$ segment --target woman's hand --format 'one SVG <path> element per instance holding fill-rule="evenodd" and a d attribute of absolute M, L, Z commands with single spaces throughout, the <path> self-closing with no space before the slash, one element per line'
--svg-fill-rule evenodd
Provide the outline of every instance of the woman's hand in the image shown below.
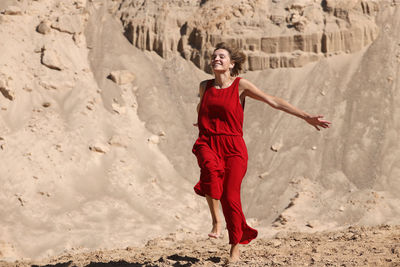
<path fill-rule="evenodd" d="M 319 116 L 312 116 L 305 118 L 305 121 L 316 128 L 319 132 L 320 131 L 319 127 L 325 128 L 329 128 L 329 124 L 331 124 L 331 122 L 324 120 L 322 120 L 320 119 L 324 117 L 321 115 L 317 115 Z"/>

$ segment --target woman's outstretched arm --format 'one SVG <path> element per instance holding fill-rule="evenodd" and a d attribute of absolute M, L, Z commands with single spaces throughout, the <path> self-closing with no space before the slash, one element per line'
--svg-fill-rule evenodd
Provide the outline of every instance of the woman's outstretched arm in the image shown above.
<path fill-rule="evenodd" d="M 329 128 L 329 124 L 331 124 L 331 122 L 324 120 L 322 120 L 323 116 L 321 115 L 314 116 L 309 114 L 308 113 L 297 108 L 286 101 L 280 98 L 266 94 L 266 93 L 259 89 L 253 84 L 249 81 L 245 79 L 241 79 L 239 85 L 241 89 L 245 95 L 257 100 L 264 102 L 268 104 L 272 107 L 276 109 L 281 110 L 298 117 L 304 119 L 308 123 L 313 126 L 319 131 L 319 127 L 325 128 Z"/>

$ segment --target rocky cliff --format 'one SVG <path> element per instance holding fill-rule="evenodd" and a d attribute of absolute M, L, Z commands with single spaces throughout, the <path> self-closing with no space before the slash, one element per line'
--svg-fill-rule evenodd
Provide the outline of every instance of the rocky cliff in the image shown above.
<path fill-rule="evenodd" d="M 378 29 L 375 23 L 375 15 L 379 8 L 377 1 L 354 0 L 350 1 L 269 1 L 263 0 L 237 1 L 233 4 L 229 1 L 172 1 L 164 2 L 161 6 L 158 1 L 142 1 L 126 0 L 121 3 L 119 10 L 126 36 L 132 44 L 143 50 L 155 51 L 161 56 L 165 58 L 172 54 L 177 53 L 186 59 L 191 61 L 202 70 L 209 71 L 210 54 L 216 43 L 223 41 L 229 42 L 244 50 L 248 57 L 248 70 L 255 70 L 285 67 L 300 67 L 310 62 L 316 61 L 324 57 L 336 55 L 343 53 L 353 53 L 370 44 L 378 36 Z"/>

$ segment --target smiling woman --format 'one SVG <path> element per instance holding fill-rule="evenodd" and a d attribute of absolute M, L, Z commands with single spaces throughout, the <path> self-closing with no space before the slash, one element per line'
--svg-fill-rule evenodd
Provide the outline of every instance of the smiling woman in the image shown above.
<path fill-rule="evenodd" d="M 213 70 L 217 68 L 220 66 L 222 67 L 223 62 L 227 64 L 229 58 L 230 63 L 234 65 L 230 66 L 229 65 L 231 77 L 232 76 L 237 76 L 242 71 L 243 65 L 246 59 L 246 57 L 244 53 L 240 51 L 233 47 L 228 46 L 226 43 L 221 43 L 217 44 L 214 52 L 212 56 L 211 67 L 212 65 Z"/>
<path fill-rule="evenodd" d="M 231 244 L 230 261 L 234 262 L 239 260 L 239 244 L 246 244 L 257 237 L 258 231 L 247 225 L 242 209 L 240 195 L 240 189 L 242 181 L 247 170 L 247 162 L 248 158 L 246 145 L 242 137 L 243 131 L 244 101 L 247 96 L 264 102 L 276 109 L 282 110 L 303 119 L 318 130 L 329 127 L 330 122 L 321 119 L 323 115 L 313 116 L 291 105 L 282 99 L 266 94 L 250 82 L 237 76 L 241 70 L 246 58 L 244 54 L 235 48 L 225 43 L 218 43 L 212 55 L 211 65 L 215 79 L 202 81 L 199 88 L 200 94 L 200 101 L 197 107 L 198 115 L 198 122 L 194 125 L 199 127 L 199 136 L 194 145 L 192 152 L 196 155 L 201 172 L 199 181 L 194 188 L 196 193 L 206 198 L 212 218 L 212 231 L 207 235 L 211 238 L 220 238 L 222 223 L 219 213 L 219 202 L 220 200 L 229 236 L 229 243 Z"/>

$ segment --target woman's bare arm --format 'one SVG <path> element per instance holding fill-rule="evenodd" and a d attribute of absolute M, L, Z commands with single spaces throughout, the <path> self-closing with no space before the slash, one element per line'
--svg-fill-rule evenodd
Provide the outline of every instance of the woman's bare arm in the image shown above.
<path fill-rule="evenodd" d="M 200 98 L 199 102 L 197 106 L 197 113 L 199 113 L 200 107 L 204 93 L 206 89 L 207 80 L 203 81 L 202 81 L 199 86 L 199 94 Z M 194 123 L 193 125 L 197 127 L 198 126 L 198 122 Z"/>
<path fill-rule="evenodd" d="M 304 119 L 308 123 L 315 127 L 317 130 L 321 130 L 317 127 L 329 128 L 330 121 L 322 120 L 320 119 L 324 117 L 321 115 L 313 116 L 304 111 L 301 110 L 282 99 L 265 93 L 249 81 L 245 79 L 241 79 L 239 85 L 244 94 L 252 98 L 266 103 L 272 107 L 276 109 L 281 110 L 298 117 Z"/>
<path fill-rule="evenodd" d="M 207 80 L 203 81 L 202 81 L 199 86 L 199 94 L 200 98 L 199 102 L 197 106 L 197 113 L 199 112 L 200 108 L 200 107 L 204 93 L 206 88 Z"/>

